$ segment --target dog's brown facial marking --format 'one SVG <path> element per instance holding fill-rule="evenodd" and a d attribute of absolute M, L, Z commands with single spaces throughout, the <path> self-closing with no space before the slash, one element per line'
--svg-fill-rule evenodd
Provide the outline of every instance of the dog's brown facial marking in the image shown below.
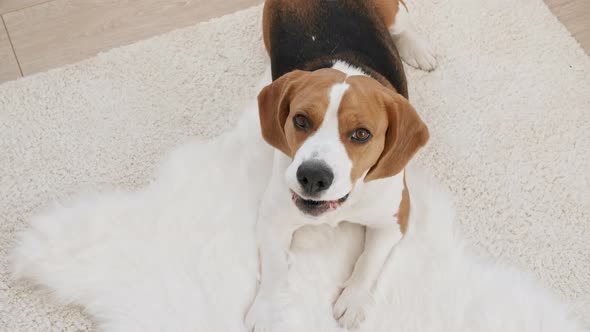
<path fill-rule="evenodd" d="M 366 76 L 353 76 L 346 79 L 346 83 L 351 85 L 343 97 L 338 114 L 339 128 L 342 142 L 353 165 L 350 176 L 352 183 L 356 182 L 364 173 L 376 163 L 383 151 L 388 122 L 382 95 L 383 86 L 373 79 Z"/>
<path fill-rule="evenodd" d="M 323 122 L 325 113 L 328 107 L 330 90 L 334 84 L 344 81 L 346 75 L 335 69 L 321 69 L 313 72 L 301 71 L 295 71 L 281 77 L 262 90 L 258 97 L 261 126 L 263 137 L 271 145 L 293 158 L 306 139 L 315 133 Z"/>
<path fill-rule="evenodd" d="M 360 177 L 368 171 L 365 181 L 388 177 L 398 174 L 405 166 L 418 149 L 422 147 L 428 140 L 428 130 L 416 112 L 406 99 L 392 90 L 383 86 L 375 80 L 367 76 L 354 76 L 346 78 L 346 82 L 350 87 L 344 96 L 338 114 L 341 135 L 341 139 L 352 162 L 351 180 L 354 184 Z"/>

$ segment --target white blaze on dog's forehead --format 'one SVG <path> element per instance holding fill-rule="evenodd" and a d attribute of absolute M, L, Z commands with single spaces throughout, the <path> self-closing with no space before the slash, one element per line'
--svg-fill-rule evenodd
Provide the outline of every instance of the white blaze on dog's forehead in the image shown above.
<path fill-rule="evenodd" d="M 310 160 L 320 160 L 326 163 L 334 175 L 334 179 L 331 186 L 321 195 L 320 200 L 336 200 L 342 198 L 352 190 L 352 184 L 350 174 L 353 165 L 341 140 L 339 129 L 338 113 L 343 97 L 350 85 L 344 82 L 334 84 L 329 91 L 329 102 L 323 120 L 315 133 L 309 137 L 297 152 L 291 164 L 287 170 L 287 182 L 291 189 L 298 191 L 299 186 L 296 175 L 297 168 L 304 162 Z"/>
<path fill-rule="evenodd" d="M 338 128 L 338 110 L 342 101 L 344 94 L 350 86 L 346 83 L 336 83 L 331 89 L 329 95 L 329 102 L 323 121 L 315 134 L 309 139 L 316 140 L 322 140 L 325 142 L 329 142 L 335 140 L 340 141 L 340 136 Z"/>
<path fill-rule="evenodd" d="M 329 104 L 325 116 L 325 118 L 333 119 L 337 119 L 338 110 L 342 101 L 344 94 L 350 86 L 346 83 L 339 83 L 334 85 L 330 91 L 330 95 Z"/>

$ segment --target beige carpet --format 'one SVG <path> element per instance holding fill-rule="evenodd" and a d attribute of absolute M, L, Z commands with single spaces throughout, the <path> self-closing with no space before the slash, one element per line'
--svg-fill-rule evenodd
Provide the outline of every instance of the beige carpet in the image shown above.
<path fill-rule="evenodd" d="M 469 0 L 445 1 L 435 0 L 424 3 L 407 2 L 421 29 L 433 41 L 440 55 L 440 67 L 433 74 L 408 70 L 411 100 L 430 126 L 432 138 L 428 147 L 420 154 L 418 162 L 436 174 L 456 195 L 461 228 L 474 248 L 480 253 L 496 256 L 530 271 L 565 300 L 586 322 L 590 324 L 590 59 L 540 0 Z M 90 60 L 0 85 L 0 331 L 76 331 L 93 329 L 91 321 L 78 309 L 61 306 L 22 282 L 9 281 L 6 256 L 15 232 L 26 227 L 26 220 L 41 207 L 79 192 L 113 187 L 134 188 L 149 181 L 155 164 L 167 150 L 193 136 L 215 136 L 233 124 L 243 103 L 258 93 L 253 88 L 264 68 L 258 7 L 102 54 Z"/>

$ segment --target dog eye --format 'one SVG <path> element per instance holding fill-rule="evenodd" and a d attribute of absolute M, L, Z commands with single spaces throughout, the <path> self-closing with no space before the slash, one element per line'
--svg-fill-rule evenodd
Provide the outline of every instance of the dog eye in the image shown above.
<path fill-rule="evenodd" d="M 372 136 L 372 134 L 368 130 L 363 128 L 359 128 L 354 131 L 351 136 L 351 140 L 352 140 L 359 143 L 364 143 L 368 141 Z"/>
<path fill-rule="evenodd" d="M 305 116 L 300 114 L 293 116 L 293 122 L 295 127 L 304 131 L 310 129 L 311 125 L 311 121 Z"/>

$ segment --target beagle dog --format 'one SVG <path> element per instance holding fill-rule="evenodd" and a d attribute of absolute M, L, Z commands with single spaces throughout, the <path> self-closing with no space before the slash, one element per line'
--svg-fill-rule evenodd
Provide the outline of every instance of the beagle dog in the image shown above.
<path fill-rule="evenodd" d="M 270 181 L 261 202 L 257 230 L 261 269 L 259 291 L 246 317 L 246 326 L 256 331 L 269 331 L 272 327 L 272 309 L 278 292 L 287 282 L 289 250 L 293 233 L 304 225 L 329 224 L 334 226 L 343 221 L 366 225 L 365 247 L 333 308 L 334 317 L 344 327 L 355 328 L 367 317 L 366 309 L 372 299 L 372 289 L 390 252 L 406 231 L 410 201 L 404 178 L 404 168 L 416 152 L 425 145 L 429 137 L 428 129 L 408 101 L 408 92 L 402 58 L 410 65 L 426 70 L 432 70 L 437 62 L 427 43 L 413 30 L 405 9 L 395 0 L 266 0 L 263 13 L 263 33 L 265 46 L 270 57 L 273 82 L 262 90 L 258 96 L 259 112 L 262 135 L 266 142 L 276 148 Z"/>

